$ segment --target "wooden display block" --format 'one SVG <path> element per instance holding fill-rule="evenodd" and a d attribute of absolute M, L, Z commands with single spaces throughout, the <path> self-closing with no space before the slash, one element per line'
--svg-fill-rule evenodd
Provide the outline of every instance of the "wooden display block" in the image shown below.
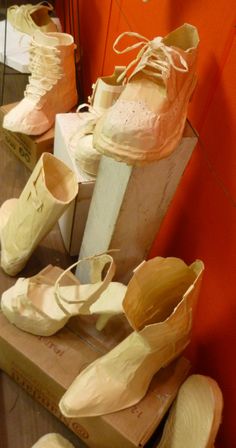
<path fill-rule="evenodd" d="M 0 114 L 1 134 L 4 141 L 10 150 L 32 171 L 43 152 L 53 152 L 54 128 L 49 129 L 48 131 L 41 135 L 37 136 L 32 136 L 7 130 L 2 127 L 3 117 L 18 103 L 11 103 L 11 104 L 0 106 Z"/>
<path fill-rule="evenodd" d="M 126 448 L 143 447 L 149 440 L 173 401 L 180 386 L 187 376 L 190 366 L 189 361 L 182 357 L 178 359 L 164 369 L 162 369 L 154 376 L 146 396 L 136 405 L 121 411 L 103 416 L 74 419 L 68 419 L 62 416 L 58 407 L 59 400 L 77 375 L 82 370 L 90 363 L 116 345 L 130 330 L 127 321 L 123 321 L 121 317 L 113 318 L 101 333 L 96 331 L 93 319 L 85 319 L 73 318 L 68 325 L 54 336 L 48 337 L 34 336 L 19 330 L 7 321 L 4 316 L 0 313 L 0 367 L 36 400 L 39 402 L 58 418 L 83 440 L 86 445 L 93 448 Z"/>
<path fill-rule="evenodd" d="M 177 188 L 197 141 L 197 136 L 188 123 L 186 124 L 182 139 L 179 145 L 169 157 L 141 167 L 135 167 L 116 161 L 109 157 L 103 156 L 100 163 L 98 174 L 89 212 L 79 257 L 81 258 L 104 252 L 110 249 L 119 249 L 114 255 L 116 266 L 116 279 L 124 283 L 128 282 L 132 274 L 133 269 L 146 258 Z M 84 282 L 88 281 L 87 272 L 80 267 L 77 271 Z"/>
<path fill-rule="evenodd" d="M 77 197 L 59 220 L 59 225 L 65 247 L 71 256 L 78 255 L 79 253 L 87 218 L 89 208 L 95 183 L 95 178 L 81 171 L 70 153 L 69 146 L 69 138 L 77 131 L 80 121 L 77 113 L 68 113 L 66 114 L 60 114 L 56 115 L 54 149 L 54 155 L 64 162 L 66 165 L 74 171 L 77 177 L 79 189 Z"/>

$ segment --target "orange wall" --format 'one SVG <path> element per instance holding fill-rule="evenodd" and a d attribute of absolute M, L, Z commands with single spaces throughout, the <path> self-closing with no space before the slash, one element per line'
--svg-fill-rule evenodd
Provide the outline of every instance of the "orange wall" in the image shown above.
<path fill-rule="evenodd" d="M 192 23 L 198 27 L 201 40 L 199 60 L 199 81 L 189 111 L 189 117 L 193 125 L 199 131 L 201 144 L 197 147 L 151 251 L 151 255 L 178 256 L 189 262 L 197 258 L 204 259 L 206 270 L 191 346 L 188 352 L 193 364 L 194 371 L 212 376 L 218 381 L 223 391 L 225 403 L 223 422 L 217 441 L 217 448 L 231 448 L 236 447 L 235 411 L 236 407 L 236 349 L 236 209 L 236 122 L 236 85 L 235 81 L 236 67 L 235 17 L 236 9 L 235 0 L 154 0 L 144 3 L 140 0 L 89 0 L 74 0 L 74 5 L 80 8 L 80 26 L 83 60 L 84 85 L 86 94 L 90 94 L 90 86 L 99 75 L 112 73 L 114 64 L 124 64 L 124 58 L 113 54 L 112 43 L 119 33 L 130 29 L 150 38 L 159 35 L 164 35 L 184 22 Z"/>

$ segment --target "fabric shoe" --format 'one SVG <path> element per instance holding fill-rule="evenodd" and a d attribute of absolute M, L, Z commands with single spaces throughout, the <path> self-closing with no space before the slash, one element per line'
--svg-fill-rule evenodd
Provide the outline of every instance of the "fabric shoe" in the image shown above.
<path fill-rule="evenodd" d="M 96 176 L 101 156 L 93 146 L 92 139 L 93 141 L 93 131 L 96 125 L 98 118 L 110 107 L 116 102 L 124 87 L 121 82 L 116 81 L 126 67 L 115 67 L 114 73 L 110 76 L 102 77 L 98 78 L 96 82 L 92 87 L 93 91 L 92 95 L 89 99 L 90 105 L 80 105 L 77 110 L 80 121 L 77 132 L 70 138 L 69 148 L 79 167 L 83 171 L 93 176 Z M 89 112 L 80 112 L 83 107 L 88 107 Z"/>
<path fill-rule="evenodd" d="M 30 66 L 31 75 L 24 94 L 24 99 L 4 117 L 3 123 L 3 127 L 14 132 L 19 132 L 30 135 L 39 135 L 45 132 L 54 125 L 56 113 L 65 113 L 71 110 L 77 102 L 77 98 L 74 57 L 74 41 L 71 35 L 63 33 L 49 33 L 45 34 L 40 31 L 36 31 L 30 47 Z"/>
<path fill-rule="evenodd" d="M 39 30 L 43 32 L 57 32 L 57 25 L 53 22 L 48 14 L 49 12 L 53 11 L 53 7 L 48 1 L 43 1 L 35 5 L 29 4 L 18 6 L 17 5 L 11 6 L 7 9 L 7 19 L 14 28 L 19 31 L 26 34 L 33 36 L 36 30 Z"/>
<path fill-rule="evenodd" d="M 197 52 L 199 40 L 197 29 L 193 25 L 185 24 L 164 37 L 157 37 L 150 41 L 146 38 L 136 33 L 129 32 L 121 34 L 115 42 L 113 48 L 118 53 L 125 53 L 136 48 L 141 48 L 136 58 L 127 67 L 122 76 L 125 76 L 130 69 L 135 66 L 127 84 L 115 105 L 106 112 L 97 123 L 94 133 L 94 147 L 100 152 L 118 160 L 133 165 L 142 165 L 168 156 L 176 147 L 181 139 L 186 119 L 188 104 L 196 83 L 196 77 L 195 73 Z M 132 36 L 138 39 L 137 43 L 120 51 L 115 48 L 124 35 Z"/>

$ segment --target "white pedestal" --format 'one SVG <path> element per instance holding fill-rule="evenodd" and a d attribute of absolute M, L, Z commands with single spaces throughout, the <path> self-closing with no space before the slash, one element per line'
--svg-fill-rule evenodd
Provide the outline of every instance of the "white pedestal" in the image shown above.
<path fill-rule="evenodd" d="M 70 205 L 59 221 L 59 226 L 65 246 L 70 255 L 78 255 L 79 253 L 84 231 L 91 199 L 95 183 L 95 179 L 79 170 L 78 166 L 69 151 L 69 142 L 70 138 L 77 130 L 79 122 L 78 114 L 74 113 L 69 113 L 65 114 L 56 114 L 54 147 L 54 155 L 60 159 L 76 173 L 79 185 L 79 189 L 77 197 Z"/>
<path fill-rule="evenodd" d="M 116 262 L 116 279 L 124 283 L 128 282 L 135 267 L 146 258 L 170 203 L 197 142 L 197 136 L 188 124 L 186 124 L 182 140 L 178 147 L 169 157 L 142 167 L 133 167 L 104 156 L 101 160 L 95 187 L 91 203 L 79 257 L 81 258 L 106 251 L 110 249 L 120 249 L 113 254 Z M 87 273 L 80 270 L 80 279 L 88 282 Z"/>

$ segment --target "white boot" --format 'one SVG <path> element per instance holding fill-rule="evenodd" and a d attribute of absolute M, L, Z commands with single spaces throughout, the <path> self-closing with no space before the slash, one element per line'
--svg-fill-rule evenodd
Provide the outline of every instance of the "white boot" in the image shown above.
<path fill-rule="evenodd" d="M 108 353 L 95 361 L 78 375 L 60 401 L 59 406 L 62 414 L 68 417 L 81 417 L 102 415 L 120 410 L 133 405 L 141 400 L 146 393 L 151 380 L 154 374 L 173 360 L 183 351 L 190 341 L 193 316 L 198 296 L 203 267 L 202 261 L 197 261 L 188 267 L 185 263 L 178 259 L 172 258 L 164 259 L 157 257 L 141 265 L 135 272 L 128 286 L 123 305 L 127 317 L 135 331 Z"/>
<path fill-rule="evenodd" d="M 121 81 L 120 82 L 116 81 L 126 67 L 115 67 L 114 73 L 110 76 L 102 77 L 98 78 L 96 82 L 93 86 L 93 91 L 92 95 L 89 99 L 91 105 L 81 105 L 78 109 L 79 113 L 78 114 L 80 121 L 77 131 L 70 139 L 69 148 L 79 167 L 83 171 L 93 176 L 96 176 L 101 156 L 93 146 L 93 132 L 99 117 L 110 107 L 116 102 L 124 88 Z M 84 106 L 89 107 L 89 112 L 80 112 Z"/>
<path fill-rule="evenodd" d="M 30 47 L 30 63 L 29 67 L 31 74 L 29 81 L 24 94 L 25 98 L 3 118 L 3 127 L 11 131 L 32 135 L 38 135 L 43 133 L 53 126 L 56 113 L 65 113 L 71 110 L 77 104 L 77 97 L 75 73 L 74 50 L 74 41 L 72 35 L 61 33 L 43 33 L 40 31 L 36 31 Z"/>
<path fill-rule="evenodd" d="M 4 218 L 6 222 L 0 233 L 1 247 L 1 266 L 6 273 L 13 276 L 22 270 L 35 248 L 43 238 L 52 228 L 68 206 L 75 197 L 78 191 L 78 183 L 75 175 L 65 164 L 49 153 L 44 153 L 39 160 L 32 173 L 18 200 L 13 199 L 13 207 L 7 207 L 9 211 L 9 218 L 7 219 L 5 213 L 6 206 L 3 205 Z"/>
<path fill-rule="evenodd" d="M 163 435 L 157 448 L 213 448 L 215 440 L 221 421 L 222 416 L 223 400 L 222 393 L 217 383 L 211 378 L 201 375 L 191 375 L 182 385 L 179 390 L 177 397 L 172 407 L 163 431 Z"/>

